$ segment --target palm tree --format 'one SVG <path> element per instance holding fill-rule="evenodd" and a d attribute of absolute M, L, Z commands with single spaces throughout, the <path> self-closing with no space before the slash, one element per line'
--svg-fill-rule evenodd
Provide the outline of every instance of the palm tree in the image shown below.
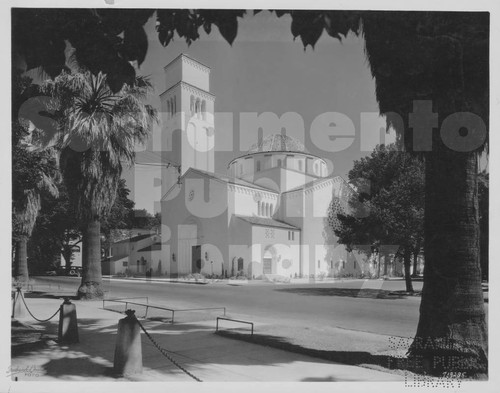
<path fill-rule="evenodd" d="M 102 298 L 103 294 L 102 285 L 100 231 L 100 221 L 108 215 L 115 200 L 122 170 L 122 162 L 132 165 L 135 155 L 135 145 L 146 140 L 151 124 L 156 118 L 156 112 L 144 102 L 152 88 L 148 80 L 137 76 L 134 86 L 125 85 L 117 93 L 113 93 L 108 86 L 105 75 L 100 73 L 96 76 L 89 72 L 80 72 L 75 74 L 64 73 L 52 80 L 45 82 L 42 89 L 46 94 L 54 98 L 53 104 L 54 118 L 58 120 L 59 132 L 55 140 L 61 152 L 60 159 L 61 170 L 73 209 L 78 216 L 82 233 L 82 258 L 83 272 L 78 294 L 80 298 L 89 299 Z"/>
<path fill-rule="evenodd" d="M 16 115 L 12 122 L 12 204 L 13 240 L 15 244 L 15 254 L 13 270 L 13 277 L 19 284 L 26 285 L 29 279 L 27 247 L 27 242 L 31 235 L 41 208 L 41 195 L 46 192 L 55 197 L 59 196 L 57 185 L 59 178 L 55 150 L 51 148 L 36 152 L 32 151 L 31 138 L 33 133 L 29 129 L 29 123 L 24 120 L 19 120 Z M 17 114 L 20 104 L 35 92 L 30 78 L 22 77 L 17 73 L 13 73 L 13 111 Z"/>
<path fill-rule="evenodd" d="M 14 160 L 13 171 L 13 236 L 15 243 L 14 277 L 16 281 L 25 284 L 28 282 L 29 278 L 27 258 L 27 242 L 32 233 L 39 213 L 41 208 L 41 194 L 47 192 L 56 198 L 58 195 L 57 180 L 58 176 L 53 148 L 41 153 L 32 153 L 20 146 L 16 146 L 13 155 Z M 20 154 L 16 154 L 15 150 L 19 150 Z M 22 153 L 23 158 L 19 157 Z"/>

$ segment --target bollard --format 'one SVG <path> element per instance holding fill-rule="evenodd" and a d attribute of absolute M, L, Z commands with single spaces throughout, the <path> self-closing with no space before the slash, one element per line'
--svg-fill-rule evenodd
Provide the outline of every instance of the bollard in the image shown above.
<path fill-rule="evenodd" d="M 22 300 L 22 291 L 21 287 L 17 287 L 17 291 L 14 296 L 13 302 L 12 313 L 12 318 L 18 318 L 16 319 L 22 318 L 26 316 L 26 308 Z"/>
<path fill-rule="evenodd" d="M 130 309 L 125 311 L 127 316 L 119 321 L 114 357 L 114 372 L 119 375 L 129 375 L 142 373 L 143 366 L 142 363 L 142 357 L 141 330 L 139 325 L 136 320 L 135 311 Z"/>
<path fill-rule="evenodd" d="M 66 297 L 60 307 L 59 329 L 58 332 L 58 343 L 63 344 L 78 343 L 79 341 L 76 307 L 75 305 L 71 303 L 70 299 Z"/>

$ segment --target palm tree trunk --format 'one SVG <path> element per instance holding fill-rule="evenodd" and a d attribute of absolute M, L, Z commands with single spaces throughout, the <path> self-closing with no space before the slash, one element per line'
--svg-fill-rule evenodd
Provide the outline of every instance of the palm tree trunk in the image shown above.
<path fill-rule="evenodd" d="M 438 374 L 447 371 L 462 371 L 469 375 L 487 373 L 487 329 L 481 281 L 481 271 L 479 261 L 479 238 L 477 186 L 477 157 L 475 153 L 456 152 L 441 146 L 433 146 L 433 151 L 427 154 L 425 163 L 426 187 L 424 230 L 425 234 L 425 257 L 424 282 L 418 327 L 415 339 L 409 351 L 410 356 L 419 356 L 427 372 Z M 449 367 L 454 360 L 455 367 Z M 453 357 L 458 356 L 459 362 Z"/>
<path fill-rule="evenodd" d="M 406 292 L 414 293 L 412 292 L 414 292 L 412 284 L 411 273 L 410 274 L 411 266 L 411 251 L 409 247 L 405 247 L 403 259 L 404 267 L 404 273 L 406 288 Z"/>
<path fill-rule="evenodd" d="M 82 263 L 83 271 L 81 284 L 78 290 L 78 297 L 82 299 L 90 300 L 103 298 L 104 294 L 102 287 L 101 256 L 100 239 L 100 222 L 97 220 L 93 220 L 87 224 L 83 231 L 82 244 Z"/>
<path fill-rule="evenodd" d="M 27 243 L 28 239 L 27 236 L 20 236 L 19 240 L 16 243 L 16 252 L 15 257 L 14 276 L 17 281 L 23 283 L 23 286 L 27 284 L 29 279 L 28 265 L 27 258 Z"/>

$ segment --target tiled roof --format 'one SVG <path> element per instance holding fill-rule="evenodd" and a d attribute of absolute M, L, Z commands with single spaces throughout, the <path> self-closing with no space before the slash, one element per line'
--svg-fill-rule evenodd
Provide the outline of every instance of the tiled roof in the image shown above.
<path fill-rule="evenodd" d="M 258 217 L 252 216 L 236 216 L 236 217 L 253 225 L 272 227 L 282 228 L 287 229 L 291 229 L 298 230 L 299 228 L 281 221 L 275 220 L 271 218 Z"/>
<path fill-rule="evenodd" d="M 307 152 L 302 142 L 296 139 L 286 135 L 278 134 L 274 134 L 269 136 L 268 136 L 258 143 L 253 145 L 250 149 L 248 153 L 266 152 L 270 152 L 277 151 L 281 152 L 285 151 L 306 153 Z"/>
<path fill-rule="evenodd" d="M 274 193 L 274 194 L 278 193 L 276 191 L 266 188 L 238 178 L 226 176 L 222 175 L 201 170 L 200 169 L 190 168 L 191 171 L 197 172 L 205 176 L 213 178 L 227 183 L 239 185 L 251 188 Z"/>

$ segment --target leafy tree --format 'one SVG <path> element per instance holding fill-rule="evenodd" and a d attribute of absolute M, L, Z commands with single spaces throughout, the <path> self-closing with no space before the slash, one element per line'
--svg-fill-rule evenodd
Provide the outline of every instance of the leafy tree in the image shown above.
<path fill-rule="evenodd" d="M 479 258 L 479 244 L 477 176 L 478 152 L 486 147 L 489 118 L 489 14 L 485 12 L 434 12 L 300 11 L 278 10 L 276 16 L 291 15 L 291 35 L 300 38 L 305 46 L 314 45 L 324 31 L 333 38 L 340 39 L 350 31 L 364 35 L 368 62 L 376 83 L 376 94 L 380 109 L 409 151 L 422 151 L 425 158 L 425 211 L 424 224 L 426 265 L 419 323 L 410 356 L 423 356 L 427 372 L 441 373 L 447 370 L 434 366 L 434 356 L 454 356 L 458 353 L 470 361 L 464 369 L 467 374 L 480 374 L 487 371 L 487 334 Z M 51 10 L 16 9 L 13 13 L 13 58 L 18 65 L 24 62 L 26 69 L 41 67 L 51 75 L 57 75 L 64 66 L 65 41 L 72 45 L 77 61 L 95 73 L 101 70 L 110 75 L 112 90 L 117 91 L 126 82 L 132 83 L 134 74 L 132 67 L 125 66 L 126 61 L 135 60 L 140 64 L 147 51 L 147 40 L 142 27 L 155 10 Z M 201 26 L 208 33 L 214 24 L 230 44 L 237 34 L 238 20 L 245 11 L 213 10 L 156 10 L 157 29 L 160 42 L 166 47 L 176 32 L 189 43 L 199 37 L 198 31 Z M 448 117 L 461 112 L 469 112 L 484 122 L 468 128 L 468 142 L 460 148 L 449 148 L 438 132 Z M 427 119 L 432 129 L 426 133 L 410 120 L 415 100 L 428 100 L 439 117 Z M 454 140 L 460 142 L 462 134 Z"/>
<path fill-rule="evenodd" d="M 55 198 L 51 196 L 42 196 L 42 207 L 39 213 L 38 218 L 31 237 L 28 244 L 29 264 L 30 271 L 36 272 L 40 273 L 60 266 L 61 262 L 61 254 L 64 254 L 62 245 L 69 222 L 73 221 L 73 225 L 76 225 L 75 221 L 71 220 L 72 216 L 68 211 L 67 206 L 67 195 L 65 194 L 64 187 L 59 187 L 59 197 Z"/>
<path fill-rule="evenodd" d="M 370 156 L 357 160 L 348 175 L 350 183 L 360 191 L 352 196 L 350 202 L 350 214 L 337 213 L 340 224 L 334 228 L 334 232 L 339 238 L 339 242 L 346 245 L 350 248 L 359 248 L 361 252 L 367 248 L 359 245 L 370 245 L 378 251 L 384 251 L 383 245 L 400 245 L 397 254 L 403 255 L 405 271 L 406 291 L 413 292 L 410 274 L 412 252 L 418 252 L 423 238 L 423 219 L 424 197 L 423 191 L 424 183 L 422 162 L 407 153 L 398 151 L 395 145 L 378 145 Z M 384 252 L 384 275 L 386 275 L 389 256 Z"/>
<path fill-rule="evenodd" d="M 159 228 L 161 227 L 161 214 L 156 212 L 154 216 L 145 209 L 135 209 L 133 212 L 132 223 L 132 227 L 137 228 L 149 229 L 149 230 Z"/>
<path fill-rule="evenodd" d="M 13 240 L 15 244 L 15 253 L 13 275 L 18 282 L 26 283 L 29 279 L 27 245 L 41 208 L 41 198 L 43 194 L 50 194 L 54 196 L 58 195 L 56 160 L 53 149 L 36 152 L 30 151 L 30 137 L 29 124 L 17 118 L 17 111 L 19 103 L 33 94 L 34 90 L 29 78 L 22 77 L 18 74 L 13 74 L 13 83 L 12 152 L 12 208 Z"/>
<path fill-rule="evenodd" d="M 120 179 L 118 186 L 116 199 L 109 214 L 101 225 L 101 233 L 103 237 L 102 249 L 106 250 L 110 249 L 111 245 L 114 241 L 112 234 L 113 230 L 120 229 L 129 229 L 133 227 L 134 206 L 135 202 L 129 199 L 130 191 L 127 187 L 124 179 Z"/>
<path fill-rule="evenodd" d="M 83 268 L 82 281 L 78 291 L 79 297 L 87 299 L 102 298 L 103 294 L 102 287 L 100 229 L 100 222 L 108 217 L 115 201 L 122 170 L 122 162 L 132 164 L 134 158 L 136 142 L 144 142 L 148 135 L 152 120 L 156 117 L 155 111 L 143 102 L 151 88 L 150 82 L 143 78 L 137 78 L 134 86 L 124 85 L 120 92 L 114 93 L 107 86 L 106 76 L 100 74 L 96 76 L 87 71 L 73 74 L 63 73 L 52 81 L 45 82 L 42 88 L 44 94 L 54 99 L 47 109 L 57 121 L 58 129 L 56 141 L 61 153 L 60 161 L 61 169 L 72 210 L 76 213 L 82 235 L 82 262 Z"/>

